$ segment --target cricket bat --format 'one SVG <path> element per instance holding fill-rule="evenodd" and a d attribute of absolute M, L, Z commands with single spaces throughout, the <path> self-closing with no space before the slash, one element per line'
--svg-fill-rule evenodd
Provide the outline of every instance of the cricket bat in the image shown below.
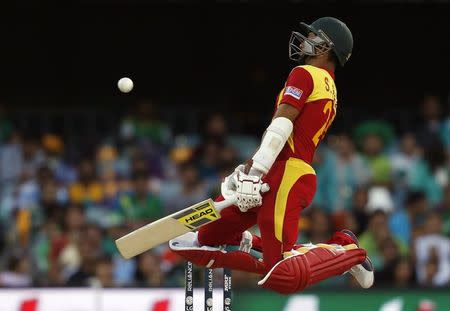
<path fill-rule="evenodd" d="M 117 247 L 120 253 L 125 259 L 129 259 L 165 242 L 191 231 L 195 231 L 202 226 L 220 219 L 220 211 L 229 206 L 234 205 L 234 199 L 229 199 L 219 202 L 214 202 L 211 198 L 203 201 L 151 223 L 131 232 L 115 241 Z"/>

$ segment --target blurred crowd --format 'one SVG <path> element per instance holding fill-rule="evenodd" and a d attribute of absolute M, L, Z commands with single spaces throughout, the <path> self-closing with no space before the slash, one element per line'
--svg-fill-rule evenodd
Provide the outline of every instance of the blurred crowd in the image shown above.
<path fill-rule="evenodd" d="M 134 108 L 110 134 L 89 147 L 77 145 L 82 152 L 73 152 L 70 138 L 55 132 L 35 133 L 21 129 L 0 106 L 0 287 L 52 286 L 97 286 L 108 287 L 141 286 L 151 287 L 182 286 L 184 281 L 184 262 L 164 245 L 131 260 L 122 259 L 115 248 L 114 239 L 149 222 L 219 193 L 219 180 L 252 155 L 261 137 L 230 132 L 227 116 L 220 113 L 209 115 L 199 133 L 172 133 L 173 125 L 159 117 L 152 101 L 139 101 Z M 437 96 L 426 96 L 420 108 L 420 121 L 400 131 L 391 123 L 381 120 L 370 120 L 351 125 L 344 131 L 332 131 L 317 153 L 313 163 L 318 179 L 318 189 L 312 205 L 303 211 L 299 224 L 299 242 L 324 242 L 337 230 L 348 228 L 358 234 L 361 246 L 367 250 L 376 267 L 376 287 L 450 286 L 450 118 L 446 107 Z M 234 272 L 235 286 L 255 287 L 257 276 Z M 320 286 L 355 286 L 350 278 L 334 278 Z"/>

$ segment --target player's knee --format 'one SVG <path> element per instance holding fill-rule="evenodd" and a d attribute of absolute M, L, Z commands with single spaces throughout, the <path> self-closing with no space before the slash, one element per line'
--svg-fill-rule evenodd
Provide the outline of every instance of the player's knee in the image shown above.
<path fill-rule="evenodd" d="M 199 246 L 215 246 L 220 245 L 229 244 L 233 237 L 234 236 L 226 236 L 222 234 L 220 234 L 214 233 L 208 230 L 207 231 L 207 226 L 206 226 L 199 229 L 197 239 Z"/>
<path fill-rule="evenodd" d="M 269 269 L 270 269 L 283 259 L 283 254 L 278 251 L 276 252 L 264 252 L 263 250 L 263 258 L 264 262 L 268 268 Z"/>
<path fill-rule="evenodd" d="M 281 256 L 280 258 L 278 261 L 264 258 L 264 262 L 269 270 L 274 267 L 277 262 L 279 262 L 279 260 L 281 260 Z"/>

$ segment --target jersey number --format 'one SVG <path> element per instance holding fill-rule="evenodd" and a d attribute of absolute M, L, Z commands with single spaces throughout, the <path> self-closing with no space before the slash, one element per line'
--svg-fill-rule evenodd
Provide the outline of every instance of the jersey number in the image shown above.
<path fill-rule="evenodd" d="M 325 106 L 323 110 L 323 113 L 327 115 L 327 117 L 326 121 L 323 125 L 317 132 L 314 136 L 313 139 L 315 146 L 317 146 L 324 136 L 334 119 L 335 115 L 336 114 L 332 115 L 333 106 L 333 102 L 332 101 L 328 101 Z"/>

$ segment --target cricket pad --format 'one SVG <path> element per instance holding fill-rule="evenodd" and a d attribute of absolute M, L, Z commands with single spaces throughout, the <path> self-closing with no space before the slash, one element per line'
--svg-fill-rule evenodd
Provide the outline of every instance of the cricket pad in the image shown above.
<path fill-rule="evenodd" d="M 275 265 L 268 273 L 258 284 L 264 288 L 269 289 L 282 294 L 291 294 L 303 290 L 307 287 L 331 277 L 343 274 L 355 265 L 360 264 L 366 259 L 366 252 L 364 249 L 338 250 L 327 248 L 317 247 L 303 254 L 294 255 L 284 259 Z"/>
<path fill-rule="evenodd" d="M 210 268 L 228 268 L 228 269 L 244 271 L 264 275 L 268 270 L 265 264 L 246 252 L 238 251 L 232 251 L 228 252 L 221 250 L 216 250 L 216 251 L 196 249 L 182 250 L 177 250 L 171 249 L 187 260 L 199 266 Z"/>

